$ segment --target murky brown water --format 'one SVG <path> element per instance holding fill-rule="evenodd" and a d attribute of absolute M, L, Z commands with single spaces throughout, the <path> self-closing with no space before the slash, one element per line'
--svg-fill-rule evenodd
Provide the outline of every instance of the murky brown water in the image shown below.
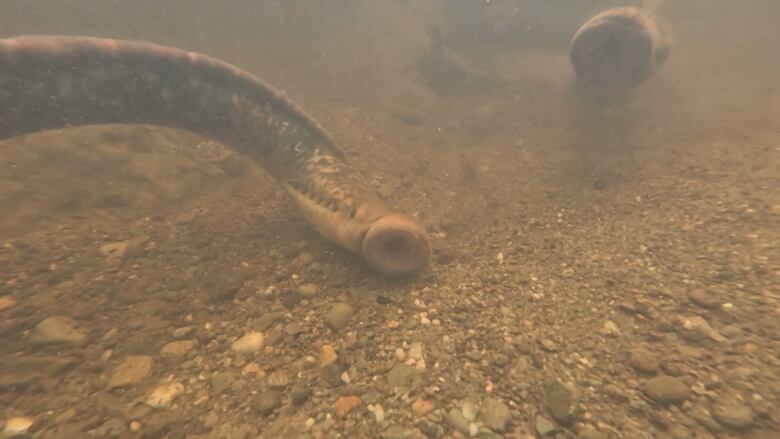
<path fill-rule="evenodd" d="M 254 163 L 219 144 L 186 133 L 150 127 L 102 126 L 48 132 L 2 141 L 0 160 L 0 429 L 26 418 L 34 421 L 28 437 L 437 437 L 463 437 L 481 427 L 483 437 L 538 437 L 550 422 L 561 437 L 650 438 L 769 438 L 780 426 L 780 60 L 777 54 L 779 3 L 770 0 L 720 1 L 666 0 L 657 11 L 673 33 L 671 56 L 654 77 L 630 92 L 604 99 L 574 88 L 567 50 L 571 33 L 595 12 L 619 2 L 549 2 L 531 1 L 451 2 L 448 9 L 433 2 L 111 1 L 3 1 L 0 5 L 0 38 L 26 34 L 69 34 L 145 40 L 209 54 L 250 71 L 283 90 L 324 125 L 393 207 L 418 217 L 428 228 L 434 252 L 431 267 L 419 277 L 399 282 L 380 278 L 355 257 L 320 238 L 304 221 L 281 188 Z M 56 331 L 78 336 L 58 343 L 38 344 L 40 322 L 59 315 L 73 319 Z M 447 45 L 447 63 L 430 63 L 431 31 L 438 24 Z M 238 352 L 233 343 L 247 333 L 263 333 L 262 347 Z M 124 363 L 150 369 L 125 385 L 115 385 Z M 659 382 L 684 396 L 664 403 L 652 391 Z M 176 395 L 169 404 L 154 404 L 149 397 L 161 389 Z M 576 415 L 562 416 L 554 401 L 576 405 Z M 341 302 L 351 309 L 340 325 Z M 556 381 L 575 391 L 554 391 Z M 118 246 L 125 256 L 109 255 Z"/>

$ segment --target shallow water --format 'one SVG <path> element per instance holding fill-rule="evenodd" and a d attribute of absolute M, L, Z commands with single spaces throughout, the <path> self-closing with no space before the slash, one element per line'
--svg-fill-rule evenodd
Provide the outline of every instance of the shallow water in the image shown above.
<path fill-rule="evenodd" d="M 619 2 L 595 1 L 568 9 L 560 2 L 473 2 L 474 13 L 433 2 L 47 1 L 4 0 L 0 5 L 0 37 L 28 34 L 70 34 L 144 40 L 206 53 L 254 73 L 284 91 L 324 125 L 393 207 L 416 216 L 426 225 L 434 250 L 430 269 L 412 280 L 390 281 L 369 270 L 360 259 L 325 241 L 304 221 L 280 186 L 254 163 L 222 145 L 187 133 L 151 127 L 105 126 L 52 131 L 0 141 L 0 354 L 0 429 L 26 416 L 34 421 L 29 437 L 418 437 L 440 429 L 448 437 L 465 437 L 458 427 L 483 428 L 485 437 L 537 437 L 543 417 L 566 437 L 644 438 L 713 437 L 769 438 L 780 426 L 780 56 L 776 55 L 778 3 L 770 0 L 724 1 L 667 0 L 656 11 L 673 33 L 672 54 L 654 77 L 629 92 L 603 98 L 575 87 L 566 44 L 576 27 L 598 11 Z M 73 340 L 51 344 L 37 343 L 42 320 L 68 316 Z M 577 413 L 566 418 L 549 402 L 557 381 L 576 390 Z M 673 376 L 685 400 L 666 405 L 653 396 L 654 376 Z M 431 30 L 439 25 L 448 51 L 444 62 L 430 64 Z M 263 346 L 240 353 L 233 342 L 252 331 L 263 333 Z M 124 385 L 115 384 L 123 363 L 152 368 Z M 149 396 L 166 384 L 177 396 L 158 408 Z M 735 429 L 735 420 L 750 419 L 744 429 Z M 473 406 L 483 409 L 469 426 Z"/>

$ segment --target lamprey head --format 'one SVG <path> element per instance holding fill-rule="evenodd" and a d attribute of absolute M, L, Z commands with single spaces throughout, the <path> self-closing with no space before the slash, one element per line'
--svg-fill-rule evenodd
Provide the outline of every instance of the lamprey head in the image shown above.
<path fill-rule="evenodd" d="M 424 228 L 411 218 L 405 215 L 397 213 L 391 213 L 376 220 L 369 226 L 363 238 L 361 252 L 366 262 L 374 269 L 389 276 L 398 277 L 413 275 L 420 272 L 427 266 L 431 252 L 430 245 Z"/>

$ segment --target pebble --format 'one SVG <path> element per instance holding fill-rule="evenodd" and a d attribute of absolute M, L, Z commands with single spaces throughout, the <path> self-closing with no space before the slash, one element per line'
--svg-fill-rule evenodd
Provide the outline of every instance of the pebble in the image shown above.
<path fill-rule="evenodd" d="M 420 431 L 415 428 L 408 427 L 400 425 L 392 425 L 385 430 L 381 435 L 381 439 L 407 439 L 418 438 L 420 435 Z"/>
<path fill-rule="evenodd" d="M 543 350 L 549 352 L 553 352 L 557 351 L 557 345 L 551 340 L 547 339 L 543 339 L 539 342 Z"/>
<path fill-rule="evenodd" d="M 445 431 L 443 427 L 436 423 L 426 420 L 422 420 L 416 425 L 426 436 L 438 439 L 444 436 Z"/>
<path fill-rule="evenodd" d="M 284 332 L 289 335 L 294 336 L 308 331 L 308 327 L 296 322 L 294 322 L 289 324 L 284 327 Z M 270 343 L 273 344 L 275 343 Z"/>
<path fill-rule="evenodd" d="M 281 302 L 284 307 L 288 309 L 291 309 L 297 306 L 302 300 L 302 296 L 296 291 L 291 291 L 281 297 Z"/>
<path fill-rule="evenodd" d="M 183 340 L 179 341 L 174 341 L 167 344 L 162 348 L 161 353 L 163 356 L 172 357 L 184 356 L 185 355 L 194 348 L 197 342 L 194 340 Z"/>
<path fill-rule="evenodd" d="M 345 369 L 344 365 L 337 362 L 335 362 L 326 366 L 321 369 L 321 375 L 324 380 L 331 386 L 335 387 L 339 386 L 343 383 L 341 379 L 341 375 Z"/>
<path fill-rule="evenodd" d="M 694 289 L 689 291 L 687 295 L 689 300 L 693 303 L 704 308 L 713 309 L 719 307 L 721 303 L 721 301 L 717 294 L 707 290 L 699 288 L 700 289 Z"/>
<path fill-rule="evenodd" d="M 3 437 L 11 437 L 23 435 L 27 432 L 34 423 L 34 419 L 30 417 L 25 416 L 21 417 L 17 417 L 11 418 L 7 420 L 3 429 Z"/>
<path fill-rule="evenodd" d="M 734 398 L 728 397 L 717 400 L 712 411 L 713 418 L 719 423 L 731 429 L 740 430 L 749 428 L 753 424 L 754 418 L 753 410 L 749 406 Z"/>
<path fill-rule="evenodd" d="M 577 433 L 577 439 L 607 439 L 607 436 L 591 426 L 586 426 Z"/>
<path fill-rule="evenodd" d="M 648 351 L 640 349 L 637 349 L 630 352 L 629 357 L 629 365 L 639 372 L 650 375 L 655 375 L 659 369 L 659 363 L 655 355 Z"/>
<path fill-rule="evenodd" d="M 271 414 L 280 404 L 283 396 L 282 392 L 275 390 L 270 390 L 260 394 L 256 404 L 256 408 L 258 413 L 263 416 L 267 416 Z"/>
<path fill-rule="evenodd" d="M 744 337 L 745 332 L 741 326 L 733 324 L 722 327 L 720 333 L 726 337 L 733 339 Z"/>
<path fill-rule="evenodd" d="M 678 332 L 680 336 L 688 340 L 696 341 L 708 338 L 721 343 L 727 339 L 712 328 L 705 319 L 699 316 L 678 316 Z"/>
<path fill-rule="evenodd" d="M 399 363 L 388 372 L 388 383 L 391 388 L 398 389 L 408 392 L 414 390 L 422 384 L 422 379 L 420 371 L 418 369 L 403 363 Z"/>
<path fill-rule="evenodd" d="M 690 390 L 686 384 L 678 378 L 666 375 L 662 375 L 650 379 L 644 384 L 643 389 L 644 393 L 651 399 L 657 402 L 665 404 L 670 404 L 681 403 L 690 397 Z"/>
<path fill-rule="evenodd" d="M 381 394 L 373 389 L 367 392 L 361 396 L 361 400 L 366 404 L 375 404 L 379 402 L 383 399 Z"/>
<path fill-rule="evenodd" d="M 509 357 L 508 356 L 504 354 L 499 353 L 495 355 L 493 359 L 493 363 L 498 367 L 504 368 L 510 361 Z"/>
<path fill-rule="evenodd" d="M 389 199 L 395 191 L 395 188 L 392 184 L 388 183 L 383 183 L 377 188 L 377 192 L 380 196 L 382 198 L 385 200 Z"/>
<path fill-rule="evenodd" d="M 109 380 L 109 388 L 123 387 L 138 383 L 149 375 L 153 367 L 154 361 L 150 356 L 129 356 L 115 369 Z"/>
<path fill-rule="evenodd" d="M 246 334 L 232 343 L 231 345 L 231 349 L 237 352 L 244 353 L 253 353 L 258 351 L 263 345 L 264 341 L 264 335 L 260 332 L 254 331 Z"/>
<path fill-rule="evenodd" d="M 603 325 L 600 331 L 602 335 L 612 336 L 616 336 L 620 335 L 620 332 L 616 324 L 612 321 L 608 320 Z"/>
<path fill-rule="evenodd" d="M 336 303 L 330 308 L 325 317 L 325 322 L 327 326 L 336 331 L 346 328 L 354 314 L 354 310 L 349 304 L 343 303 Z"/>
<path fill-rule="evenodd" d="M 338 357 L 336 352 L 332 345 L 323 345 L 320 354 L 319 359 L 319 363 L 320 367 L 324 367 L 335 362 Z"/>
<path fill-rule="evenodd" d="M 127 253 L 130 244 L 126 241 L 121 241 L 123 242 L 118 242 L 106 244 L 100 247 L 99 251 L 110 260 L 115 260 L 120 261 L 124 259 Z"/>
<path fill-rule="evenodd" d="M 193 328 L 192 326 L 184 326 L 186 327 L 181 327 L 174 330 L 173 333 L 173 337 L 176 338 L 180 338 L 184 337 L 188 335 L 192 332 Z"/>
<path fill-rule="evenodd" d="M 465 401 L 461 407 L 461 411 L 465 419 L 471 422 L 475 421 L 479 412 L 477 405 L 470 401 Z"/>
<path fill-rule="evenodd" d="M 621 402 L 625 402 L 629 400 L 629 398 L 625 391 L 618 386 L 614 384 L 608 384 L 603 387 L 603 392 L 617 401 Z"/>
<path fill-rule="evenodd" d="M 283 318 L 283 314 L 279 312 L 266 312 L 252 324 L 253 329 L 260 331 L 266 331 Z"/>
<path fill-rule="evenodd" d="M 300 405 L 304 403 L 308 399 L 312 392 L 311 388 L 307 387 L 294 387 L 291 392 L 291 400 L 294 405 Z"/>
<path fill-rule="evenodd" d="M 720 424 L 714 420 L 709 411 L 700 407 L 692 410 L 688 412 L 689 416 L 706 428 L 711 431 L 718 431 L 723 429 Z"/>
<path fill-rule="evenodd" d="M 175 398 L 184 391 L 184 387 L 181 383 L 175 382 L 167 383 L 156 388 L 149 396 L 146 401 L 146 404 L 155 408 L 165 408 L 169 407 Z"/>
<path fill-rule="evenodd" d="M 500 432 L 506 431 L 509 422 L 511 418 L 511 413 L 509 408 L 502 400 L 495 398 L 487 398 L 482 404 L 480 408 L 480 418 L 486 426 L 492 430 Z"/>
<path fill-rule="evenodd" d="M 277 370 L 270 374 L 268 378 L 268 386 L 272 388 L 282 389 L 288 386 L 290 381 L 289 375 L 287 371 L 283 370 Z"/>
<path fill-rule="evenodd" d="M 756 375 L 758 371 L 755 369 L 745 366 L 738 366 L 730 370 L 730 374 L 734 376 L 743 381 L 748 381 L 752 379 Z"/>
<path fill-rule="evenodd" d="M 385 418 L 385 413 L 384 408 L 380 405 L 376 404 L 378 405 L 368 405 L 368 410 L 374 414 L 375 419 L 377 423 L 381 424 L 384 422 Z"/>
<path fill-rule="evenodd" d="M 462 434 L 469 436 L 470 434 L 470 430 L 469 421 L 465 418 L 460 410 L 453 408 L 448 413 L 446 418 L 448 423 L 456 430 Z"/>
<path fill-rule="evenodd" d="M 433 408 L 433 404 L 429 401 L 422 399 L 417 399 L 412 403 L 411 408 L 412 412 L 415 417 L 423 417 L 429 413 Z"/>
<path fill-rule="evenodd" d="M 88 336 L 87 332 L 78 328 L 76 323 L 73 319 L 63 316 L 56 316 L 47 318 L 39 323 L 32 331 L 30 338 L 30 342 L 35 345 L 54 344 L 68 344 L 78 346 L 85 344 Z"/>
<path fill-rule="evenodd" d="M 297 290 L 300 295 L 304 298 L 309 299 L 313 298 L 317 293 L 319 289 L 316 284 L 309 283 L 300 286 Z"/>
<path fill-rule="evenodd" d="M 16 301 L 12 298 L 9 296 L 2 296 L 4 297 L 0 297 L 0 311 L 6 310 L 11 308 L 16 305 Z"/>
<path fill-rule="evenodd" d="M 211 386 L 213 393 L 218 394 L 224 393 L 228 389 L 235 388 L 239 388 L 238 382 L 234 373 L 228 372 L 221 372 L 211 375 Z"/>
<path fill-rule="evenodd" d="M 351 411 L 360 405 L 362 401 L 358 396 L 342 396 L 337 399 L 334 404 L 334 411 L 337 417 L 343 418 Z"/>
<path fill-rule="evenodd" d="M 558 421 L 564 424 L 569 424 L 574 420 L 579 410 L 579 404 L 576 389 L 566 385 L 559 381 L 555 381 L 548 384 L 545 389 L 545 399 L 547 407 L 554 418 Z"/>
<path fill-rule="evenodd" d="M 679 424 L 675 424 L 670 427 L 669 432 L 670 436 L 674 439 L 689 439 L 693 438 L 693 433 L 685 427 Z"/>
<path fill-rule="evenodd" d="M 536 432 L 541 436 L 545 436 L 550 434 L 555 431 L 555 426 L 552 422 L 540 415 L 536 415 L 534 424 Z"/>

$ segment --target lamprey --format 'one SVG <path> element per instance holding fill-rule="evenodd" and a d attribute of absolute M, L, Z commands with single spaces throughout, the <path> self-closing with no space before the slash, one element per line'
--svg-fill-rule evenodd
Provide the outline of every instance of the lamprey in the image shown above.
<path fill-rule="evenodd" d="M 309 223 L 322 235 L 340 246 L 358 254 L 375 270 L 390 276 L 407 276 L 421 271 L 429 262 L 430 248 L 425 229 L 412 217 L 393 210 L 381 199 L 359 171 L 349 164 L 344 152 L 322 126 L 282 93 L 260 79 L 223 61 L 200 54 L 150 43 L 77 36 L 23 36 L 0 40 L 0 140 L 45 130 L 97 124 L 147 124 L 190 131 L 234 148 L 257 162 L 284 187 Z"/>

